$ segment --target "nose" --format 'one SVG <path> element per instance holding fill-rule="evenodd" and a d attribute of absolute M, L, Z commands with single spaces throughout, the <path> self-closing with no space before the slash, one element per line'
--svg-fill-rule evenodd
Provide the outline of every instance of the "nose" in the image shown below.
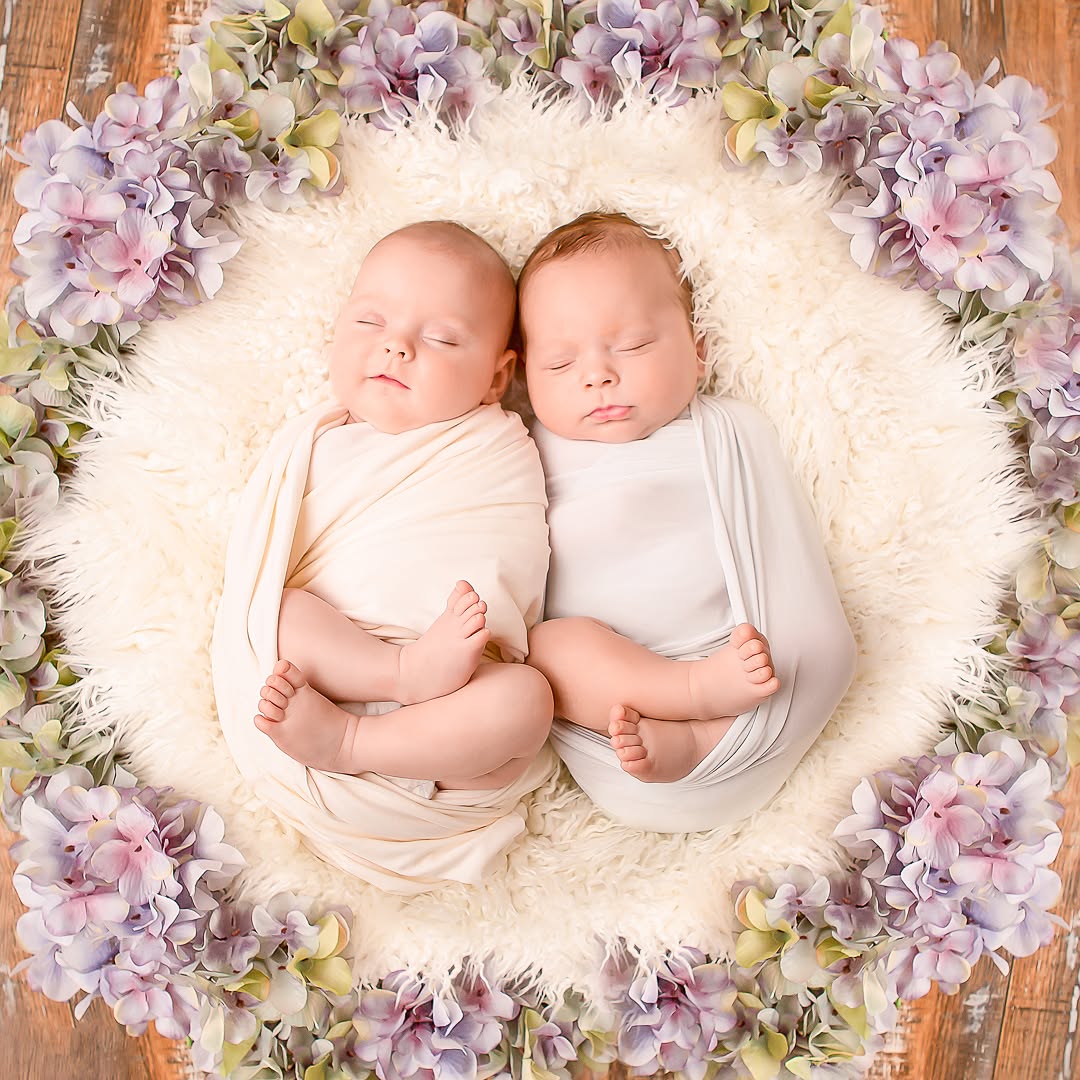
<path fill-rule="evenodd" d="M 414 355 L 413 348 L 405 337 L 395 336 L 384 341 L 383 350 L 386 359 L 393 362 L 407 362 L 412 360 Z"/>
<path fill-rule="evenodd" d="M 619 380 L 616 372 L 613 366 L 600 357 L 594 357 L 583 366 L 582 373 L 584 388 L 595 389 L 617 385 Z"/>

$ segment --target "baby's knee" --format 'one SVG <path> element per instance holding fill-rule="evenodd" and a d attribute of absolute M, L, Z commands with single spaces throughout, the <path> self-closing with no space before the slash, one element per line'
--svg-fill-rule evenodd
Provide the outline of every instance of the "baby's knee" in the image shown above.
<path fill-rule="evenodd" d="M 513 716 L 523 749 L 531 752 L 539 749 L 549 734 L 554 712 L 553 694 L 547 680 L 539 671 L 526 665 L 518 664 L 511 667 L 507 674 L 513 675 L 504 682 L 504 701 L 509 713 Z"/>

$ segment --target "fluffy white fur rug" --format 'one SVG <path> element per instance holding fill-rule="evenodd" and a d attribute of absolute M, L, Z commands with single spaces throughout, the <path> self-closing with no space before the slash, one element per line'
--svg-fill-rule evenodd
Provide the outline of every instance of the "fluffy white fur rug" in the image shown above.
<path fill-rule="evenodd" d="M 38 526 L 28 543 L 65 607 L 58 624 L 74 658 L 90 670 L 80 689 L 87 724 L 115 723 L 139 779 L 212 803 L 251 864 L 241 891 L 255 901 L 280 890 L 349 904 L 359 916 L 354 942 L 359 976 L 373 979 L 400 965 L 448 972 L 463 955 L 489 955 L 495 975 L 530 969 L 551 989 L 592 986 L 600 943 L 623 935 L 648 955 L 680 942 L 723 954 L 731 943 L 729 887 L 734 880 L 796 860 L 825 871 L 840 863 L 830 836 L 860 776 L 935 746 L 945 701 L 979 685 L 989 660 L 977 643 L 995 624 L 997 606 L 1034 528 L 1002 418 L 984 407 L 996 388 L 987 357 L 957 349 L 936 301 L 860 273 L 825 212 L 835 195 L 822 177 L 786 189 L 755 172 L 723 167 L 718 101 L 705 96 L 670 114 L 635 103 L 609 122 L 582 117 L 571 104 L 542 107 L 518 90 L 487 106 L 467 138 L 451 139 L 428 124 L 394 136 L 362 125 L 345 132 L 346 194 L 285 215 L 250 206 L 236 212 L 238 231 L 247 238 L 216 300 L 146 329 L 122 385 L 101 384 L 91 415 L 102 436 L 88 447 L 58 509 Z M 697 287 L 700 326 L 709 333 L 719 390 L 754 402 L 770 417 L 811 496 L 862 656 L 856 683 L 827 730 L 771 805 L 734 830 L 679 836 L 652 835 L 612 824 L 564 778 L 537 793 L 526 836 L 512 851 L 508 872 L 476 890 L 456 885 L 410 900 L 384 895 L 314 858 L 243 788 L 215 720 L 208 648 L 235 498 L 278 423 L 326 395 L 323 358 L 335 314 L 363 254 L 379 236 L 414 219 L 453 217 L 490 239 L 516 268 L 545 231 L 596 206 L 622 210 L 659 228 L 676 242 Z"/>

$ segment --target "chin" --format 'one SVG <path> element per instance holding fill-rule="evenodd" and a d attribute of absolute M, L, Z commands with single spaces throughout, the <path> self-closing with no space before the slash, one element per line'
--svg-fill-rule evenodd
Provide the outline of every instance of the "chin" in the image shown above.
<path fill-rule="evenodd" d="M 595 425 L 570 437 L 585 440 L 613 444 L 627 443 L 645 438 L 652 434 L 655 428 L 642 429 L 640 425 L 616 421 L 600 425 Z"/>

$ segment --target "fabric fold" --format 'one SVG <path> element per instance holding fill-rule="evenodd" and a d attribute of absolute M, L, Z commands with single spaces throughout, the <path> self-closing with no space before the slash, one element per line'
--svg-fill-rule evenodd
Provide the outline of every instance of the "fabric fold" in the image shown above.
<path fill-rule="evenodd" d="M 732 399 L 698 396 L 691 404 L 685 430 L 661 431 L 643 441 L 688 437 L 691 444 L 677 448 L 678 454 L 696 453 L 702 471 L 714 545 L 700 568 L 703 590 L 722 584 L 712 609 L 726 613 L 723 624 L 715 627 L 715 647 L 728 641 L 735 626 L 749 621 L 767 637 L 781 689 L 757 708 L 738 717 L 709 755 L 684 779 L 668 784 L 643 783 L 622 770 L 606 736 L 560 719 L 554 723 L 551 742 L 588 797 L 618 821 L 659 832 L 695 831 L 728 825 L 751 815 L 773 797 L 825 726 L 853 679 L 857 656 L 855 642 L 841 604 L 810 503 L 793 474 L 769 421 L 750 404 Z M 574 615 L 598 617 L 620 631 L 621 607 L 627 607 L 625 623 L 638 625 L 651 616 L 652 631 L 634 640 L 673 659 L 698 659 L 702 633 L 692 634 L 680 652 L 679 603 L 688 598 L 673 595 L 665 610 L 642 611 L 638 582 L 644 575 L 629 568 L 640 556 L 633 536 L 623 551 L 612 551 L 609 581 L 596 585 L 615 605 L 602 614 L 581 606 L 577 596 L 549 590 L 547 618 Z M 622 460 L 619 447 L 602 447 L 590 465 L 554 442 L 559 437 L 537 431 L 552 500 L 553 582 L 559 572 L 561 541 L 558 535 L 556 485 L 575 484 L 574 497 L 584 504 L 625 484 L 629 493 L 640 488 L 643 462 Z M 700 508 L 687 512 L 688 529 L 700 527 Z M 678 538 L 680 521 L 665 522 Z"/>
<path fill-rule="evenodd" d="M 484 405 L 462 417 L 391 436 L 349 419 L 344 407 L 325 403 L 287 422 L 277 433 L 243 489 L 227 549 L 224 584 L 212 642 L 214 690 L 222 729 L 238 768 L 257 795 L 321 857 L 389 891 L 416 894 L 448 880 L 475 883 L 498 866 L 508 846 L 524 829 L 524 796 L 550 778 L 558 764 L 547 746 L 520 779 L 497 790 L 449 790 L 369 773 L 352 776 L 309 769 L 281 752 L 253 723 L 260 688 L 277 660 L 277 626 L 282 590 L 293 586 L 315 593 L 368 632 L 399 645 L 415 639 L 438 617 L 456 580 L 468 579 L 488 605 L 487 621 L 492 633 L 487 660 L 521 661 L 527 650 L 527 632 L 540 615 L 548 558 L 544 481 L 536 449 L 518 416 Z M 396 702 L 341 703 L 354 713 L 394 711 Z"/>

